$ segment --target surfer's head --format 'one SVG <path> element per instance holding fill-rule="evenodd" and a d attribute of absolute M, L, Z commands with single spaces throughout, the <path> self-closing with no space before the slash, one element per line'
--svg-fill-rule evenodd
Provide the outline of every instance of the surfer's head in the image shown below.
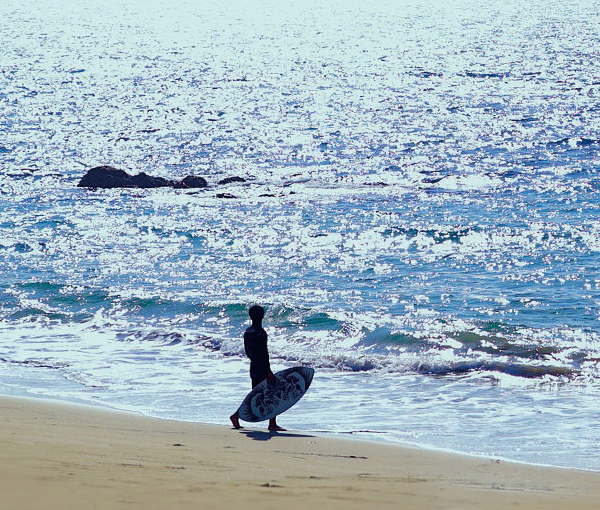
<path fill-rule="evenodd" d="M 249 310 L 249 315 L 253 323 L 260 323 L 264 317 L 265 311 L 263 307 L 258 305 L 253 305 Z"/>

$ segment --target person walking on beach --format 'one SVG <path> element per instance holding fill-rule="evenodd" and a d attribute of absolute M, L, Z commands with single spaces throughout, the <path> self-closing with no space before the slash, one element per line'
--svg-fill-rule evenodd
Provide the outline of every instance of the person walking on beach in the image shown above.
<path fill-rule="evenodd" d="M 250 375 L 253 388 L 266 379 L 271 383 L 275 378 L 270 367 L 269 357 L 267 345 L 267 334 L 262 326 L 262 322 L 265 312 L 263 307 L 254 304 L 249 310 L 249 314 L 252 324 L 244 333 L 244 341 L 245 351 L 250 360 Z M 235 429 L 244 428 L 240 425 L 239 418 L 239 410 L 229 417 Z M 276 423 L 276 416 L 270 420 L 268 429 L 271 431 L 286 431 Z"/>

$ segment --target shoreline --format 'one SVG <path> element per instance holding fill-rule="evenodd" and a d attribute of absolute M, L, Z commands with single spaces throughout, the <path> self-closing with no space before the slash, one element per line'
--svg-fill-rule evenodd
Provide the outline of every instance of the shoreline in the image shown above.
<path fill-rule="evenodd" d="M 340 432 L 321 430 L 293 430 L 296 432 L 314 435 L 322 438 L 344 441 L 355 441 L 373 443 L 379 445 L 411 449 L 478 459 L 486 459 L 526 466 L 554 469 L 571 470 L 594 473 L 600 473 L 600 470 L 589 468 L 573 466 L 564 466 L 532 462 L 510 458 L 501 455 L 465 452 L 431 445 L 390 440 L 384 438 L 356 436 L 355 434 L 360 434 L 364 431 Z M 10 387 L 6 386 L 0 390 L 0 402 L 5 397 L 53 403 L 61 405 L 103 410 L 107 412 L 122 413 L 147 419 L 202 426 L 230 428 L 230 423 L 228 418 L 221 423 L 203 422 L 172 418 L 166 418 L 145 413 L 139 410 L 134 410 L 109 404 L 104 402 L 81 399 L 31 394 L 24 390 L 12 388 L 14 392 L 4 392 Z M 261 430 L 261 423 L 251 423 L 240 421 L 247 428 Z M 266 429 L 266 424 L 262 428 Z"/>
<path fill-rule="evenodd" d="M 558 509 L 570 505 L 578 509 L 596 508 L 600 502 L 600 472 L 539 466 L 357 439 L 335 438 L 299 431 L 268 433 L 264 427 L 247 427 L 238 431 L 226 426 L 164 420 L 98 406 L 19 396 L 0 396 L 0 488 L 6 508 L 45 509 L 146 509 L 231 508 L 240 504 L 249 509 L 285 507 L 292 509 L 325 504 L 332 509 L 373 507 L 426 509 L 443 508 L 488 508 Z"/>

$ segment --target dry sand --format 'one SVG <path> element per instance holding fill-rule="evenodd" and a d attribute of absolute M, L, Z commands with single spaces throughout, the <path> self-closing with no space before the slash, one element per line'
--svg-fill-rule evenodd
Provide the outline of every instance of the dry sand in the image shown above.
<path fill-rule="evenodd" d="M 330 438 L 297 431 L 271 434 L 259 426 L 236 431 L 228 427 L 159 420 L 105 409 L 36 399 L 0 397 L 0 510 L 38 510 L 139 509 L 147 510 L 212 509 L 363 509 L 544 509 L 579 510 L 600 508 L 600 473 L 540 467 L 363 441 Z"/>

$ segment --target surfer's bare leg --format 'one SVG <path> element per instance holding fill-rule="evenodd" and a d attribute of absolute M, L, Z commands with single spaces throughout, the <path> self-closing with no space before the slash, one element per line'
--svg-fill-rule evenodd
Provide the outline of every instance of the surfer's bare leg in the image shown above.
<path fill-rule="evenodd" d="M 272 418 L 269 422 L 269 427 L 267 428 L 271 431 L 284 431 L 287 430 L 279 426 L 276 422 L 276 418 Z"/>
<path fill-rule="evenodd" d="M 240 429 L 244 427 L 240 425 L 239 418 L 239 411 L 237 411 L 232 415 L 231 414 L 230 419 L 234 428 L 236 429 Z"/>

